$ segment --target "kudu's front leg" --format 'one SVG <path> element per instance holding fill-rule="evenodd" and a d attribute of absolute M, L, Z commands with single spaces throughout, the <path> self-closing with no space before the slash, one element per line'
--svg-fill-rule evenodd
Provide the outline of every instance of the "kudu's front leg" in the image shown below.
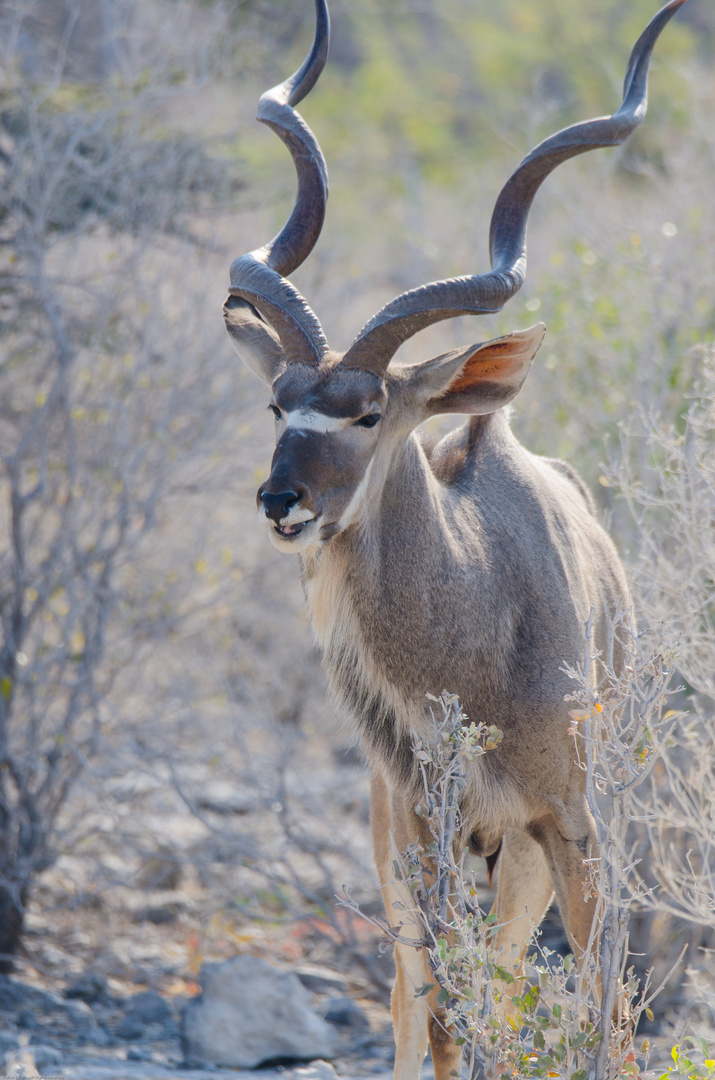
<path fill-rule="evenodd" d="M 391 1006 L 396 1051 L 393 1080 L 417 1080 L 429 1045 L 436 1080 L 449 1080 L 452 1074 L 461 1070 L 462 1049 L 456 1045 L 446 1026 L 443 1009 L 437 1004 L 437 985 L 426 995 L 417 996 L 417 991 L 427 983 L 436 983 L 424 948 L 399 942 L 395 946 L 396 977 L 392 993 Z M 407 888 L 396 880 L 393 864 L 395 851 L 402 852 L 417 841 L 424 845 L 426 839 L 422 834 L 424 826 L 407 799 L 389 789 L 381 775 L 375 774 L 372 781 L 371 798 L 371 817 L 374 851 L 387 917 L 391 926 L 401 926 L 400 937 L 418 942 L 424 938 L 424 928 L 413 913 L 415 903 Z"/>

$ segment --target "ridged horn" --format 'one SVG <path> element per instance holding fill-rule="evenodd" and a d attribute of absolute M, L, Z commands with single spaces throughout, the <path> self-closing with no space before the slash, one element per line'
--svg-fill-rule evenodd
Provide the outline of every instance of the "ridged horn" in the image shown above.
<path fill-rule="evenodd" d="M 235 260 L 230 269 L 230 295 L 246 301 L 263 321 L 270 324 L 278 334 L 287 362 L 318 363 L 328 347 L 320 322 L 304 299 L 286 277 L 306 259 L 317 241 L 324 221 L 328 191 L 327 168 L 317 140 L 294 107 L 310 92 L 323 70 L 328 54 L 330 27 L 326 0 L 316 0 L 316 29 L 311 51 L 300 69 L 282 83 L 263 94 L 260 100 L 257 119 L 270 127 L 289 149 L 297 172 L 298 188 L 295 204 L 288 220 L 278 235 L 270 243 Z"/>
<path fill-rule="evenodd" d="M 617 112 L 610 117 L 598 118 L 567 127 L 542 142 L 525 158 L 503 187 L 495 205 L 490 228 L 490 273 L 434 282 L 404 293 L 390 302 L 364 326 L 341 362 L 343 366 L 367 369 L 382 377 L 397 349 L 417 332 L 438 321 L 466 314 L 475 315 L 498 312 L 523 284 L 526 271 L 526 229 L 528 215 L 536 192 L 549 173 L 565 160 L 593 149 L 620 145 L 631 135 L 646 114 L 648 67 L 653 48 L 661 32 L 674 13 L 687 0 L 671 0 L 651 21 L 632 51 L 625 76 L 623 100 Z"/>

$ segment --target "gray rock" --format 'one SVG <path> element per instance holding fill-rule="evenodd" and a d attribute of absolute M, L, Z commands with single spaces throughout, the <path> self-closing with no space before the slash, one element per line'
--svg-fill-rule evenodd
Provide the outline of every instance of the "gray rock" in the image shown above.
<path fill-rule="evenodd" d="M 0 975 L 0 1009 L 10 1011 L 29 1008 L 40 1014 L 48 1014 L 56 1010 L 67 1011 L 68 1003 L 55 995 L 27 985 L 5 976 Z"/>
<path fill-rule="evenodd" d="M 26 1003 L 22 985 L 16 983 L 11 979 L 5 976 L 0 975 L 0 1009 L 10 1011 L 20 1007 Z"/>
<path fill-rule="evenodd" d="M 119 1038 L 132 1041 L 142 1038 L 144 1028 L 142 1021 L 135 1015 L 131 1014 L 123 1017 L 117 1025 L 115 1029 L 115 1035 Z"/>
<path fill-rule="evenodd" d="M 238 789 L 231 783 L 218 781 L 211 783 L 204 783 L 195 797 L 198 806 L 202 809 L 221 815 L 245 815 L 256 809 L 256 799 Z"/>
<path fill-rule="evenodd" d="M 63 1054 L 57 1048 L 40 1044 L 31 1047 L 36 1069 L 41 1076 L 56 1074 L 63 1059 Z"/>
<path fill-rule="evenodd" d="M 146 856 L 142 859 L 142 864 L 136 875 L 137 884 L 142 888 L 148 890 L 176 890 L 180 887 L 183 871 L 182 866 L 176 854 L 167 849 L 159 849 L 155 854 Z"/>
<path fill-rule="evenodd" d="M 156 991 L 144 991 L 132 996 L 126 1004 L 125 1013 L 126 1017 L 135 1017 L 145 1024 L 158 1023 L 163 1023 L 171 1019 L 171 1010 L 166 1001 Z"/>
<path fill-rule="evenodd" d="M 18 1040 L 16 1035 L 0 1030 L 0 1054 L 4 1055 L 9 1052 L 12 1053 L 18 1048 Z M 0 1056 L 0 1062 L 2 1059 Z"/>
<path fill-rule="evenodd" d="M 334 1030 L 312 1009 L 310 995 L 295 974 L 281 972 L 262 959 L 250 956 L 239 956 L 223 963 L 204 965 L 201 974 L 202 995 L 188 1004 L 183 1017 L 182 1042 L 186 1066 L 191 1067 L 210 1065 L 244 1068 L 255 1068 L 265 1062 L 278 1059 L 307 1060 L 332 1057 L 337 1050 Z"/>
<path fill-rule="evenodd" d="M 295 1080 L 338 1080 L 338 1075 L 332 1065 L 325 1061 L 321 1060 L 315 1060 L 305 1067 L 295 1069 L 294 1074 Z"/>
<path fill-rule="evenodd" d="M 183 905 L 179 903 L 169 903 L 161 905 L 153 905 L 142 908 L 135 913 L 133 917 L 133 922 L 140 924 L 147 922 L 157 925 L 167 925 L 175 922 L 183 909 Z"/>
<path fill-rule="evenodd" d="M 349 997 L 345 996 L 330 998 L 324 1005 L 321 1012 L 327 1022 L 339 1026 L 357 1029 L 365 1029 L 369 1027 L 369 1021 L 363 1009 Z"/>
<path fill-rule="evenodd" d="M 113 1041 L 111 1035 L 102 1027 L 98 1025 L 87 1034 L 85 1041 L 95 1047 L 102 1048 L 111 1045 Z"/>
<path fill-rule="evenodd" d="M 64 996 L 69 999 L 78 999 L 88 1003 L 96 1002 L 107 990 L 107 979 L 99 973 L 84 972 L 68 984 L 64 992 Z"/>
<path fill-rule="evenodd" d="M 29 1009 L 22 1009 L 17 1013 L 16 1020 L 17 1026 L 21 1029 L 28 1030 L 34 1030 L 38 1025 L 33 1011 Z"/>
<path fill-rule="evenodd" d="M 86 1035 L 97 1027 L 97 1023 L 91 1008 L 85 1001 L 79 1000 L 74 1000 L 69 1002 L 65 1002 L 59 999 L 59 1005 L 64 1008 L 67 1014 L 71 1019 L 77 1032 Z"/>
<path fill-rule="evenodd" d="M 304 965 L 293 970 L 303 985 L 313 993 L 337 993 L 344 994 L 347 988 L 347 979 L 340 973 L 319 965 Z"/>
<path fill-rule="evenodd" d="M 152 1060 L 152 1054 L 150 1049 L 139 1046 L 132 1046 L 127 1050 L 127 1054 L 126 1056 L 128 1061 L 148 1062 Z"/>

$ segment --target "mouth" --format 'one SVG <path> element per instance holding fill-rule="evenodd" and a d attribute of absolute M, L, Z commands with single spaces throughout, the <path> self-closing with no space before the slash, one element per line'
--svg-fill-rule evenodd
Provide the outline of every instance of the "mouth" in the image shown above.
<path fill-rule="evenodd" d="M 316 540 L 315 531 L 320 513 L 306 520 L 289 522 L 284 520 L 278 524 L 266 518 L 266 524 L 270 524 L 270 531 L 271 539 L 284 551 L 290 547 L 300 550 L 307 544 Z"/>
<path fill-rule="evenodd" d="M 301 523 L 282 525 L 275 525 L 274 528 L 275 533 L 282 538 L 291 539 L 300 535 L 306 525 L 311 522 L 301 522 Z"/>

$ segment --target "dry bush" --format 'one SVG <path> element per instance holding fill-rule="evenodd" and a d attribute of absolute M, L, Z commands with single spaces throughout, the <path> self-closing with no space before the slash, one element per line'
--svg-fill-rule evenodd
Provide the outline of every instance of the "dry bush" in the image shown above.
<path fill-rule="evenodd" d="M 591 885 L 598 899 L 588 959 L 577 972 L 573 956 L 559 957 L 537 943 L 525 971 L 513 973 L 511 959 L 493 950 L 497 915 L 482 915 L 466 849 L 460 850 L 460 794 L 475 759 L 500 744 L 500 731 L 469 723 L 454 696 L 444 693 L 437 704 L 433 740 L 414 743 L 424 782 L 424 801 L 416 809 L 428 821 L 434 841 L 425 849 L 417 845 L 394 855 L 395 874 L 413 903 L 405 907 L 402 925 L 387 927 L 379 920 L 389 939 L 427 950 L 449 1033 L 463 1046 L 470 1076 L 561 1077 L 565 1080 L 609 1080 L 640 1075 L 650 1056 L 645 1042 L 636 1053 L 632 1038 L 641 1014 L 648 1014 L 661 988 L 648 975 L 642 985 L 628 961 L 628 917 L 635 906 L 646 904 L 657 910 L 678 905 L 695 921 L 706 922 L 709 901 L 701 850 L 688 862 L 689 874 L 679 864 L 657 891 L 647 885 L 639 868 L 642 854 L 634 840 L 632 822 L 645 822 L 651 837 L 673 825 L 644 789 L 660 764 L 670 776 L 683 774 L 668 767 L 678 715 L 667 710 L 674 654 L 661 636 L 634 629 L 628 612 L 613 619 L 612 636 L 625 660 L 616 670 L 612 655 L 594 654 L 588 619 L 583 669 L 570 671 L 574 684 L 572 719 L 575 748 L 585 773 L 586 796 L 596 824 L 601 856 L 591 862 Z M 715 1073 L 707 1040 L 692 1037 L 693 1017 L 689 1007 L 685 1031 L 681 1018 L 669 1074 L 705 1079 Z M 711 797 L 712 787 L 708 780 L 694 790 L 689 816 L 677 784 L 672 793 L 688 829 L 713 844 L 712 822 L 697 823 L 698 804 Z M 501 1021 L 495 1007 L 504 996 L 509 1000 L 507 1022 Z M 348 895 L 342 902 L 356 912 L 360 908 Z M 417 995 L 425 995 L 434 984 L 414 988 Z M 595 661 L 599 684 L 592 682 Z"/>
<path fill-rule="evenodd" d="M 138 27 L 128 20 L 114 41 L 114 74 L 99 86 L 67 76 L 80 62 L 72 35 L 92 6 L 69 3 L 60 20 L 38 17 L 30 4 L 3 5 L 0 38 L 3 53 L 0 254 L 3 341 L 0 419 L 0 520 L 7 543 L 0 557 L 1 652 L 0 661 L 0 955 L 15 952 L 32 883 L 87 826 L 77 815 L 62 816 L 72 789 L 95 766 L 112 740 L 112 687 L 118 672 L 134 659 L 141 642 L 133 601 L 147 584 L 134 588 L 135 565 L 156 541 L 162 498 L 200 482 L 212 439 L 227 415 L 210 361 L 219 331 L 201 319 L 196 244 L 188 233 L 189 214 L 216 203 L 230 179 L 201 142 L 160 131 L 157 114 L 180 93 L 176 82 L 191 80 L 181 19 L 173 25 L 175 50 L 165 51 L 167 40 L 154 41 L 153 82 L 142 84 L 141 67 L 151 59 Z M 194 305 L 181 304 L 185 294 L 197 298 Z"/>
<path fill-rule="evenodd" d="M 624 431 L 620 459 L 608 474 L 624 502 L 617 512 L 626 510 L 636 525 L 639 541 L 631 572 L 637 609 L 652 626 L 661 626 L 675 652 L 676 683 L 682 689 L 675 703 L 683 710 L 665 755 L 631 810 L 638 825 L 644 858 L 638 884 L 644 922 L 669 928 L 671 941 L 679 935 L 692 943 L 687 960 L 693 1010 L 706 1025 L 715 1023 L 715 1001 L 707 952 L 715 943 L 715 917 L 712 851 L 715 834 L 715 616 L 713 582 L 715 575 L 715 459 L 713 437 L 715 414 L 715 373 L 712 349 L 701 347 L 692 351 L 700 371 L 687 398 L 687 412 L 677 423 L 654 410 L 646 411 Z"/>
<path fill-rule="evenodd" d="M 0 314 L 3 326 L 0 495 L 2 644 L 0 682 L 0 954 L 14 953 L 33 884 L 41 873 L 64 904 L 99 897 L 113 887 L 117 897 L 190 878 L 212 893 L 205 918 L 231 904 L 245 919 L 267 908 L 332 912 L 334 863 L 361 865 L 368 859 L 363 779 L 333 759 L 332 745 L 313 738 L 324 708 L 317 658 L 305 632 L 300 588 L 289 564 L 272 565 L 250 511 L 259 459 L 268 462 L 271 424 L 254 419 L 265 403 L 225 343 L 220 308 L 228 254 L 215 244 L 227 205 L 246 211 L 226 81 L 238 58 L 248 55 L 261 25 L 251 18 L 234 27 L 222 6 L 126 3 L 113 7 L 105 38 L 95 0 L 72 0 L 47 10 L 19 1 L 2 8 L 2 49 Z M 343 831 L 325 823 L 329 804 L 333 820 L 348 816 Z"/>

